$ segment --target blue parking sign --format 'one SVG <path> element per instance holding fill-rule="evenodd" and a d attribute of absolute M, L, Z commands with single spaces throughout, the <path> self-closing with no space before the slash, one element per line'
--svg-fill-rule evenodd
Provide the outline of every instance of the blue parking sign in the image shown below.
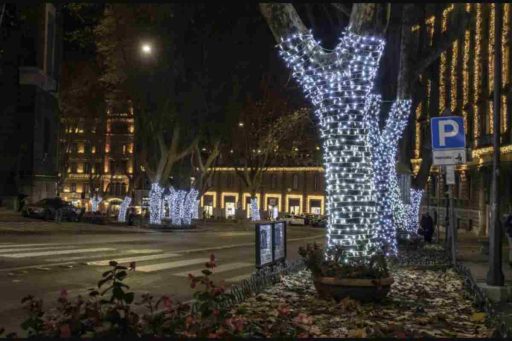
<path fill-rule="evenodd" d="M 463 118 L 459 116 L 449 116 L 447 117 L 435 117 L 431 119 L 431 127 L 432 147 L 434 150 L 461 149 L 465 148 L 465 135 Z"/>

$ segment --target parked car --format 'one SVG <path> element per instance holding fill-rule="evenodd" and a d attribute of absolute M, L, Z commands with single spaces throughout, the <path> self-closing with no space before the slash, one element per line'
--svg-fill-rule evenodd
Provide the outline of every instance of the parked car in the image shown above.
<path fill-rule="evenodd" d="M 325 216 L 319 216 L 317 220 L 316 218 L 311 224 L 312 226 L 317 227 L 326 227 L 327 225 L 327 217 Z"/>
<path fill-rule="evenodd" d="M 313 223 L 314 222 L 320 219 L 320 216 L 317 214 L 304 214 L 300 216 L 303 217 L 304 217 L 306 226 L 307 225 L 312 225 Z"/>
<path fill-rule="evenodd" d="M 290 214 L 286 214 L 285 216 L 281 218 L 281 220 L 286 221 L 288 225 L 305 225 L 305 218 L 303 217 L 297 216 Z"/>
<path fill-rule="evenodd" d="M 28 204 L 23 207 L 22 211 L 22 215 L 26 217 L 30 217 L 41 218 L 45 220 L 51 220 L 55 219 L 55 215 L 58 208 L 62 208 L 62 219 L 70 221 L 79 221 L 82 215 L 82 210 L 74 206 L 70 203 L 65 201 L 60 198 L 56 197 L 57 198 L 46 198 L 39 201 L 33 204 Z"/>

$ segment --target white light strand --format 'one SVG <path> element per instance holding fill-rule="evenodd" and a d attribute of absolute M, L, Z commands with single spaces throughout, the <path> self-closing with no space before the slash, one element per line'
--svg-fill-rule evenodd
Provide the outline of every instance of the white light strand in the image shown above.
<path fill-rule="evenodd" d="M 411 105 L 411 100 L 397 100 L 393 103 L 383 129 L 379 129 L 379 122 L 381 103 L 381 96 L 377 95 L 369 95 L 367 102 L 368 113 L 367 116 L 367 121 L 369 132 L 369 139 L 372 149 L 372 155 L 375 187 L 377 191 L 376 194 L 377 209 L 379 217 L 378 226 L 378 239 L 381 249 L 387 256 L 397 255 L 397 221 L 394 221 L 393 210 L 400 207 L 401 199 L 398 185 L 396 169 L 396 158 L 398 143 L 402 133 L 405 128 L 410 111 Z"/>
<path fill-rule="evenodd" d="M 128 196 L 125 196 L 120 206 L 118 214 L 118 222 L 126 222 L 126 216 L 127 210 L 132 200 L 132 198 Z"/>
<path fill-rule="evenodd" d="M 90 197 L 91 211 L 93 212 L 97 212 L 99 209 L 99 205 L 102 201 L 102 197 L 98 195 L 96 195 L 91 198 Z"/>
<path fill-rule="evenodd" d="M 258 206 L 258 201 L 257 197 L 251 197 L 250 202 L 250 207 L 251 213 L 250 211 L 251 217 L 251 221 L 257 221 L 261 220 L 260 213 Z"/>
<path fill-rule="evenodd" d="M 197 203 L 198 192 L 195 188 L 191 188 L 188 193 L 184 191 L 185 195 L 183 202 L 182 209 L 182 224 L 187 226 L 191 225 L 194 212 Z"/>
<path fill-rule="evenodd" d="M 162 196 L 164 189 L 157 183 L 152 183 L 151 188 L 149 192 L 149 202 L 150 220 L 150 224 L 161 224 L 162 204 Z"/>
<path fill-rule="evenodd" d="M 199 211 L 200 201 L 201 200 L 197 199 L 196 198 L 195 205 L 193 208 L 193 214 L 192 218 L 195 219 L 199 219 Z"/>
<path fill-rule="evenodd" d="M 416 235 L 419 227 L 419 214 L 422 197 L 424 192 L 425 191 L 411 188 L 410 192 L 411 202 L 410 208 L 408 214 L 408 231 L 409 235 Z"/>
<path fill-rule="evenodd" d="M 363 257 L 371 255 L 374 251 L 375 241 L 373 228 L 376 221 L 373 175 L 370 147 L 368 141 L 368 130 L 365 124 L 366 98 L 372 88 L 384 46 L 384 41 L 377 38 L 356 35 L 347 30 L 342 35 L 339 43 L 332 53 L 325 52 L 311 34 L 295 34 L 282 41 L 280 45 L 280 54 L 292 70 L 293 74 L 304 90 L 306 97 L 310 99 L 315 109 L 315 113 L 319 120 L 320 134 L 323 141 L 323 158 L 325 170 L 328 220 L 328 246 L 342 245 L 350 257 Z"/>

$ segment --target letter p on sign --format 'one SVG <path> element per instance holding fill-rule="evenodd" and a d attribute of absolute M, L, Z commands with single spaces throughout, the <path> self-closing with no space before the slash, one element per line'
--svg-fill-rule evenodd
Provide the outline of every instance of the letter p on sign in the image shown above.
<path fill-rule="evenodd" d="M 455 149 L 461 149 L 465 148 L 465 138 L 463 118 L 459 116 L 452 116 L 448 117 L 436 117 L 431 119 L 432 139 L 432 147 L 434 150 Z"/>
<path fill-rule="evenodd" d="M 457 135 L 459 131 L 459 125 L 456 121 L 449 119 L 451 120 L 443 120 L 439 122 L 439 144 L 442 148 L 446 146 L 446 138 L 448 137 L 452 137 L 457 136 Z"/>

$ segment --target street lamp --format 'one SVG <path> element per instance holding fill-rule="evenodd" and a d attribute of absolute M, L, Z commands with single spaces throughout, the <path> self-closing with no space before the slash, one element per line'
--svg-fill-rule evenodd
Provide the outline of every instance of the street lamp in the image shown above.
<path fill-rule="evenodd" d="M 148 55 L 152 53 L 152 48 L 150 44 L 146 43 L 144 43 L 143 45 L 142 43 L 141 50 L 144 54 Z"/>

